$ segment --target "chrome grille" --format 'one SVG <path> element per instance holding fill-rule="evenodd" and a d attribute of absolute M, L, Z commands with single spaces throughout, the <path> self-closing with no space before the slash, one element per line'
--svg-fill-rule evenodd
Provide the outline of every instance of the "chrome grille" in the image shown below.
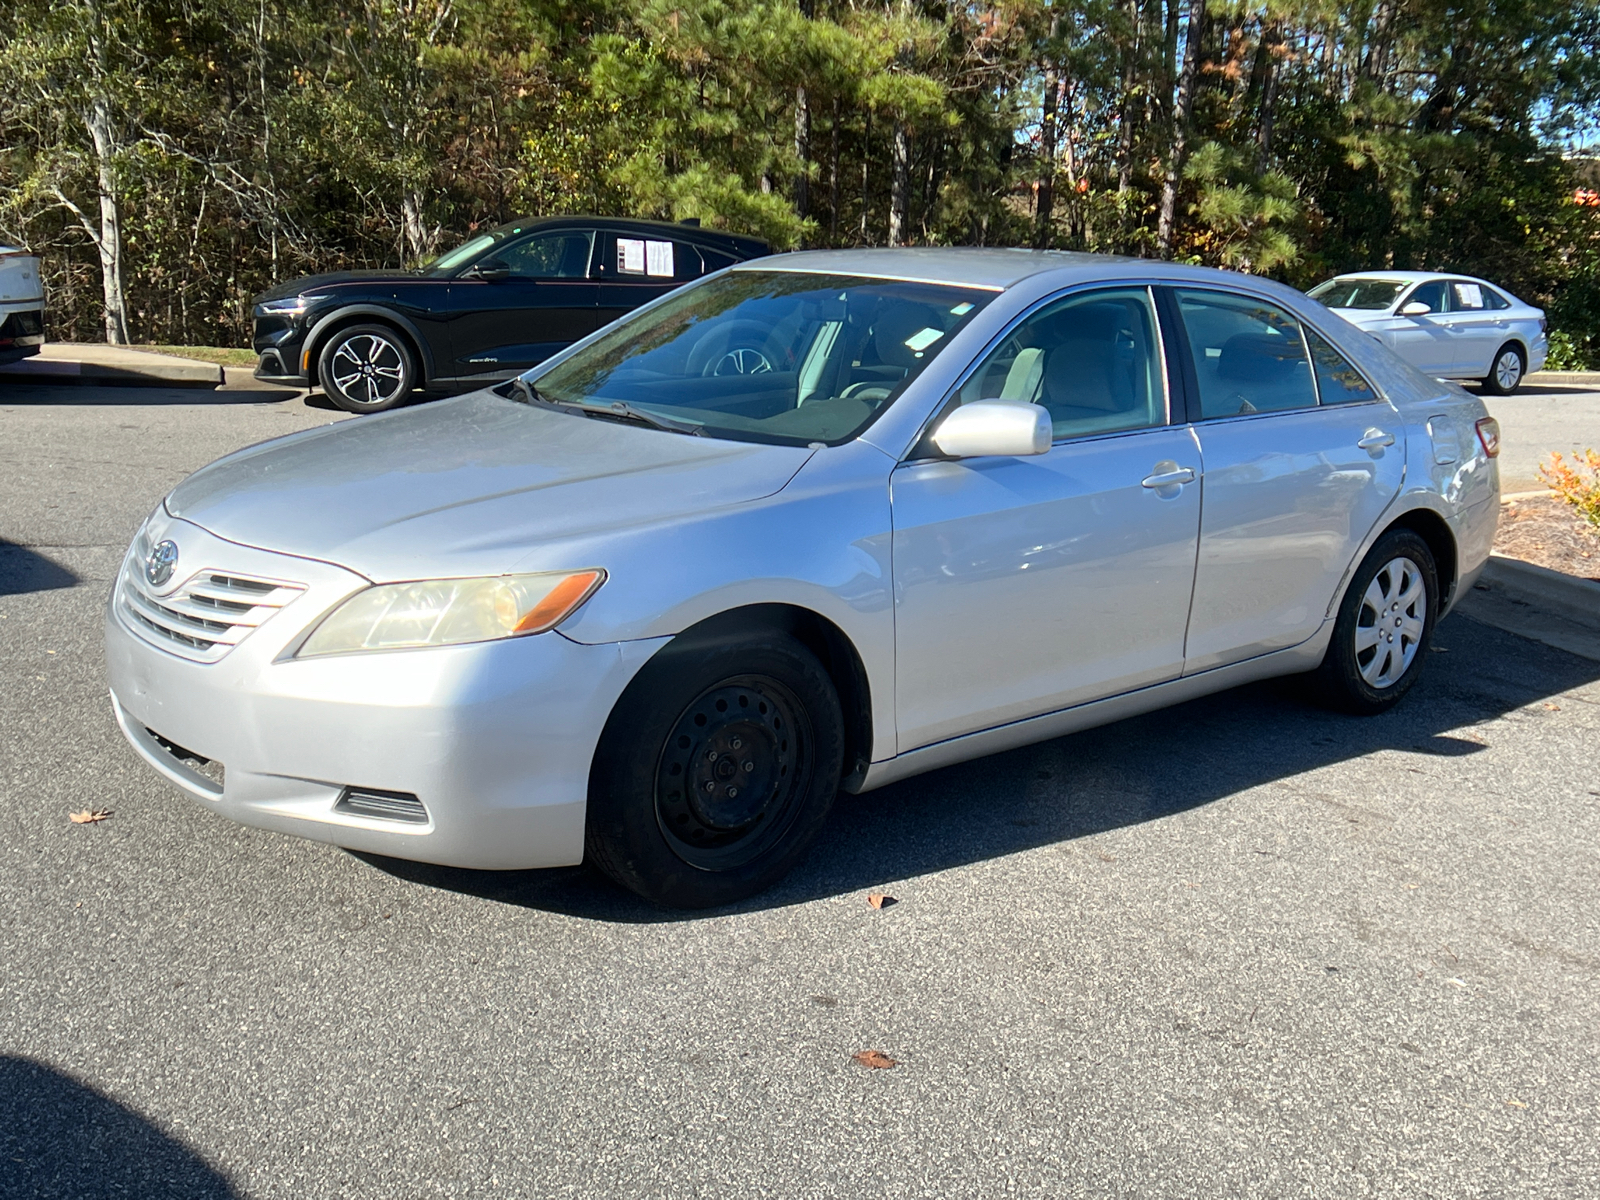
<path fill-rule="evenodd" d="M 218 661 L 260 625 L 306 590 L 304 584 L 245 576 L 209 569 L 197 572 L 168 595 L 158 595 L 149 588 L 141 570 L 142 558 L 131 553 L 124 563 L 117 587 L 117 605 L 127 625 L 148 641 L 185 658 L 206 663 Z"/>

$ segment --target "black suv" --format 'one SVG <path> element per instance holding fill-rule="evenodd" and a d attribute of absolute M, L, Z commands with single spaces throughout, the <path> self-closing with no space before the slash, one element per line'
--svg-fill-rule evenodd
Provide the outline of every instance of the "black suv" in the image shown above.
<path fill-rule="evenodd" d="M 485 385 L 520 373 L 619 317 L 689 281 L 739 262 L 771 253 L 767 243 L 689 225 L 614 218 L 568 217 L 514 222 L 475 237 L 417 272 L 349 271 L 301 278 L 276 287 L 255 298 L 253 347 L 260 357 L 256 378 L 299 387 L 322 386 L 330 400 L 347 411 L 371 413 L 397 407 L 417 389 L 448 391 Z"/>

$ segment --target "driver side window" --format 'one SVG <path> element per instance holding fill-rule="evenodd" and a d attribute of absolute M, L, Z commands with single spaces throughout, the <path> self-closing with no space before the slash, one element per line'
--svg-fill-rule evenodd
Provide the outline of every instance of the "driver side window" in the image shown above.
<path fill-rule="evenodd" d="M 592 234 L 582 231 L 565 231 L 534 236 L 508 247 L 495 257 L 506 263 L 512 277 L 531 279 L 585 279 L 588 274 Z"/>
<path fill-rule="evenodd" d="M 1039 404 L 1051 412 L 1054 440 L 1116 432 L 1164 424 L 1168 417 L 1153 302 L 1147 288 L 1128 287 L 1074 294 L 1038 310 L 1016 326 L 961 387 L 958 401 L 963 404 L 983 399 L 1016 400 Z"/>

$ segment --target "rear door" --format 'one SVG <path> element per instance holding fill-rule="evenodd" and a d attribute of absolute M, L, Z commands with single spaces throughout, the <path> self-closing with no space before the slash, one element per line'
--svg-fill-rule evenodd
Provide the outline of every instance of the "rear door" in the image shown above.
<path fill-rule="evenodd" d="M 1501 318 L 1503 314 L 1492 309 L 1487 289 L 1477 282 L 1468 280 L 1451 280 L 1448 285 L 1450 313 L 1443 319 L 1453 334 L 1455 350 L 1452 372 L 1461 377 L 1480 378 L 1488 376 L 1493 356 L 1505 339 L 1505 323 Z"/>
<path fill-rule="evenodd" d="M 708 272 L 706 259 L 712 257 L 709 251 L 703 258 L 701 251 L 691 243 L 644 233 L 601 231 L 597 241 L 595 276 L 599 281 L 598 328 Z M 728 264 L 722 256 L 717 256 L 712 271 Z"/>
<path fill-rule="evenodd" d="M 1185 362 L 1193 425 L 1205 463 L 1200 541 L 1183 671 L 1190 674 L 1296 645 L 1316 633 L 1356 552 L 1402 485 L 1405 455 L 1404 422 L 1332 344 L 1276 304 L 1219 289 L 1173 288 L 1179 337 L 1190 350 Z"/>
<path fill-rule="evenodd" d="M 583 229 L 543 232 L 506 245 L 493 259 L 509 268 L 509 277 L 497 280 L 469 277 L 453 279 L 449 286 L 450 339 L 456 377 L 480 375 L 502 378 L 524 371 L 598 328 L 599 284 L 588 278 L 594 230 Z"/>

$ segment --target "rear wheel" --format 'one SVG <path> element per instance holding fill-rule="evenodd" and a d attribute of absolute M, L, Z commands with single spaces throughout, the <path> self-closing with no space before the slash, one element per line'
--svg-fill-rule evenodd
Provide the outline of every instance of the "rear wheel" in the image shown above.
<path fill-rule="evenodd" d="M 1481 381 L 1484 390 L 1495 395 L 1509 395 L 1516 391 L 1523 379 L 1526 369 L 1526 362 L 1521 348 L 1514 343 L 1507 343 L 1498 350 L 1491 366 L 1490 374 Z"/>
<path fill-rule="evenodd" d="M 1362 715 L 1381 713 L 1396 704 L 1414 684 L 1423 667 L 1437 609 L 1438 584 L 1433 556 L 1425 541 L 1411 530 L 1397 529 L 1383 535 L 1357 568 L 1339 607 L 1331 642 L 1316 677 L 1318 695 L 1334 707 Z"/>
<path fill-rule="evenodd" d="M 843 755 L 843 721 L 838 699 L 827 673 L 805 646 L 776 633 L 706 646 L 670 647 L 648 663 L 620 700 L 602 734 L 591 773 L 586 844 L 588 858 L 619 884 L 653 901 L 674 907 L 699 908 L 734 902 L 767 888 L 790 870 L 820 830 L 837 791 Z"/>
<path fill-rule="evenodd" d="M 372 413 L 390 410 L 406 402 L 418 382 L 414 358 L 402 337 L 393 329 L 385 325 L 368 324 L 355 326 L 336 332 L 326 344 L 319 358 L 319 377 L 327 397 L 341 409 L 354 413 Z"/>

